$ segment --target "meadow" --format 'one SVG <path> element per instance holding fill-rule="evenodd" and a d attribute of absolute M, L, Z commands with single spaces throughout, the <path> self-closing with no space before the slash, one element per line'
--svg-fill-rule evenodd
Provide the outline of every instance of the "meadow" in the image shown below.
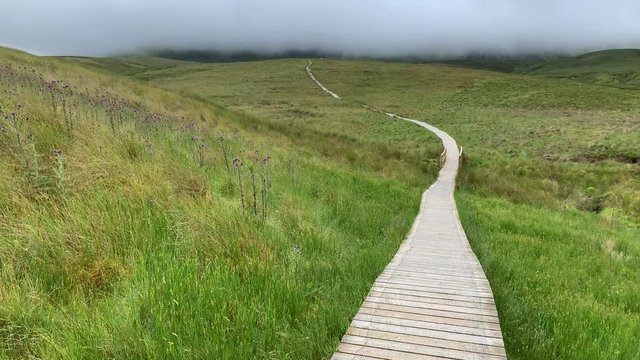
<path fill-rule="evenodd" d="M 209 64 L 140 57 L 110 59 L 42 58 L 0 48 L 1 70 L 0 195 L 0 357 L 63 359 L 88 358 L 217 358 L 312 359 L 329 357 L 371 285 L 404 238 L 416 214 L 421 193 L 435 178 L 441 146 L 435 137 L 416 127 L 363 109 L 361 102 L 431 123 L 450 133 L 464 148 L 465 162 L 459 177 L 457 201 L 463 225 L 494 291 L 508 355 L 512 359 L 633 359 L 640 356 L 640 146 L 640 95 L 636 90 L 597 83 L 590 76 L 571 80 L 572 67 L 563 68 L 561 76 L 550 76 L 551 62 L 545 74 L 508 74 L 444 65 L 362 61 L 315 60 L 314 75 L 346 99 L 340 103 L 322 93 L 304 72 L 308 60 L 297 59 L 221 64 Z"/>
<path fill-rule="evenodd" d="M 336 135 L 353 131 L 352 125 L 369 135 L 372 125 L 382 131 L 373 137 L 383 142 L 393 142 L 403 149 L 420 152 L 424 143 L 408 134 L 390 136 L 401 123 L 383 119 L 380 124 L 376 115 L 352 110 L 364 103 L 434 124 L 454 136 L 465 149 L 465 164 L 459 178 L 458 204 L 466 231 L 491 283 L 496 299 L 509 357 L 515 359 L 632 359 L 640 356 L 640 235 L 640 146 L 640 92 L 566 77 L 554 79 L 547 75 L 508 74 L 436 64 L 402 64 L 390 62 L 321 60 L 314 62 L 314 74 L 328 87 L 346 98 L 337 104 L 333 98 L 318 99 L 304 77 L 305 59 L 230 64 L 187 64 L 138 72 L 133 77 L 188 96 L 248 113 L 286 134 L 290 130 Z M 309 111 L 292 113 L 292 108 Z"/>
<path fill-rule="evenodd" d="M 1 111 L 0 158 L 0 358 L 88 359 L 103 358 L 232 358 L 292 359 L 329 357 L 375 278 L 397 249 L 411 225 L 424 187 L 434 178 L 438 160 L 425 160 L 424 167 L 414 165 L 418 155 L 397 149 L 361 132 L 327 141 L 323 133 L 281 134 L 250 115 L 183 96 L 68 60 L 41 58 L 0 48 Z M 441 145 L 425 134 L 424 158 L 436 159 Z"/>

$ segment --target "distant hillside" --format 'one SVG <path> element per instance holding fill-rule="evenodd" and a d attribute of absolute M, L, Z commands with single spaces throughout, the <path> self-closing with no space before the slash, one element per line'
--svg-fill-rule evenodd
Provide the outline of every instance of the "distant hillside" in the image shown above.
<path fill-rule="evenodd" d="M 319 58 L 323 57 L 340 58 L 342 55 L 318 51 L 300 51 L 296 50 L 273 53 L 268 53 L 252 51 L 245 51 L 227 52 L 212 50 L 158 50 L 148 53 L 153 56 L 162 58 L 180 60 L 213 63 L 255 61 L 273 59 L 298 58 Z"/>
<path fill-rule="evenodd" d="M 347 60 L 375 60 L 412 63 L 443 63 L 472 68 L 491 70 L 510 73 L 521 71 L 550 59 L 557 59 L 558 55 L 551 54 L 507 55 L 473 54 L 467 56 L 449 59 L 430 55 L 414 55 L 390 57 L 386 56 L 358 56 L 318 51 L 303 51 L 295 50 L 273 53 L 269 53 L 254 51 L 227 52 L 214 50 L 174 50 L 169 49 L 151 51 L 143 55 L 159 58 L 209 63 L 243 62 L 276 59 L 305 58 L 327 58 Z"/>
<path fill-rule="evenodd" d="M 567 79 L 579 82 L 608 86 L 626 89 L 640 89 L 640 49 L 617 49 L 592 52 L 576 56 L 542 55 L 510 56 L 486 55 L 470 55 L 462 58 L 447 60 L 439 60 L 435 62 L 480 69 L 490 70 L 508 73 L 515 73 L 561 79 Z"/>
<path fill-rule="evenodd" d="M 511 55 L 473 54 L 459 58 L 443 59 L 416 56 L 397 58 L 380 58 L 376 60 L 416 63 L 441 63 L 471 68 L 564 79 L 569 79 L 574 81 L 630 89 L 640 89 L 640 49 L 618 49 L 593 52 L 575 56 L 567 56 L 549 53 L 543 54 Z M 208 63 L 240 62 L 290 58 L 318 58 L 351 59 L 348 56 L 317 51 L 290 51 L 275 53 L 264 53 L 252 51 L 226 52 L 211 50 L 156 50 L 146 54 L 153 56 L 161 67 L 166 67 L 172 59 Z M 142 69 L 138 67 L 136 56 L 117 59 L 109 59 L 108 63 L 91 64 L 98 67 L 104 66 L 111 69 L 119 69 L 122 74 L 131 75 Z M 96 61 L 90 58 L 89 63 Z"/>
<path fill-rule="evenodd" d="M 521 73 L 548 77 L 569 79 L 581 82 L 630 89 L 640 89 L 640 49 L 621 49 L 619 50 L 608 50 L 588 53 L 577 56 L 553 59 L 523 69 Z"/>
<path fill-rule="evenodd" d="M 539 55 L 500 55 L 478 54 L 472 54 L 467 56 L 453 59 L 429 61 L 427 62 L 443 63 L 453 65 L 479 69 L 490 70 L 508 73 L 520 73 L 532 67 L 548 61 L 562 58 L 558 55 L 547 54 Z"/>
<path fill-rule="evenodd" d="M 143 57 L 129 56 L 117 58 L 98 58 L 86 57 L 69 56 L 65 57 L 62 57 L 62 59 L 72 60 L 87 66 L 112 73 L 131 76 L 143 72 L 155 69 L 164 69 L 179 65 L 183 65 L 184 62 L 166 58 L 154 57 Z"/>

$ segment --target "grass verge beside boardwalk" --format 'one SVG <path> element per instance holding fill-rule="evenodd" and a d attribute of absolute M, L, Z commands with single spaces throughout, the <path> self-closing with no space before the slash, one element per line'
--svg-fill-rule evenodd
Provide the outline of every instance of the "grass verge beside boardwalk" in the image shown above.
<path fill-rule="evenodd" d="M 492 286 L 501 321 L 505 344 L 511 359 L 634 359 L 640 355 L 640 303 L 637 298 L 640 291 L 640 244 L 637 231 L 630 230 L 623 226 L 611 226 L 603 217 L 574 210 L 562 211 L 532 205 L 517 205 L 501 199 L 480 197 L 463 191 L 457 197 L 462 221 L 471 244 L 483 265 Z"/>

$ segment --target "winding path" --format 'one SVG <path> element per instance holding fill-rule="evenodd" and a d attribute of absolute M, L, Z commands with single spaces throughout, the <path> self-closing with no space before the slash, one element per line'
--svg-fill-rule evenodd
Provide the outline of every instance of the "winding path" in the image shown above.
<path fill-rule="evenodd" d="M 376 280 L 331 359 L 395 359 L 402 360 L 425 359 L 506 359 L 500 324 L 491 289 L 483 270 L 471 248 L 461 225 L 453 195 L 459 163 L 458 147 L 455 140 L 445 132 L 424 122 L 381 111 L 364 104 L 367 109 L 416 124 L 432 132 L 442 140 L 445 150 L 442 157 L 443 165 L 436 182 L 423 194 L 419 213 L 406 240 L 402 244 L 395 256 Z M 310 77 L 326 92 L 338 100 L 342 98 L 321 84 L 311 72 L 311 60 L 306 69 Z"/>

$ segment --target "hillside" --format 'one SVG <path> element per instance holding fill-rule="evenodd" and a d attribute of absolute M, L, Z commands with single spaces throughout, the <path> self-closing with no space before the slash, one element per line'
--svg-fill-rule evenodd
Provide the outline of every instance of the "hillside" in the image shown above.
<path fill-rule="evenodd" d="M 129 57 L 107 58 L 75 57 L 63 57 L 62 59 L 73 61 L 105 72 L 131 76 L 141 72 L 145 72 L 151 69 L 162 69 L 182 65 L 186 62 L 171 60 L 173 59 L 154 57 L 141 57 L 131 56 Z"/>
<path fill-rule="evenodd" d="M 280 128 L 264 126 L 259 118 L 106 72 L 105 68 L 129 68 L 133 61 L 101 61 L 99 72 L 93 60 L 40 58 L 9 49 L 0 50 L 0 239 L 0 358 L 92 359 L 101 358 L 267 358 L 292 359 L 328 357 L 372 284 L 404 238 L 417 211 L 422 189 L 434 178 L 440 144 L 426 135 L 421 138 L 425 166 L 415 166 L 416 155 L 383 143 L 367 133 L 328 140 L 322 135 L 302 129 L 287 133 Z M 399 140 L 411 133 L 408 127 L 395 133 Z"/>
<path fill-rule="evenodd" d="M 396 251 L 417 212 L 421 191 L 435 179 L 441 146 L 437 139 L 410 125 L 363 109 L 360 102 L 432 123 L 452 135 L 464 149 L 465 158 L 458 181 L 457 204 L 465 231 L 493 289 L 509 359 L 633 359 L 640 356 L 640 243 L 640 147 L 640 92 L 548 76 L 509 74 L 447 65 L 360 61 L 315 60 L 314 73 L 326 85 L 345 97 L 341 103 L 321 92 L 305 73 L 306 59 L 208 64 L 144 57 L 111 59 L 41 58 L 1 48 L 2 131 L 0 143 L 0 358 L 263 358 L 296 359 L 329 357 L 376 277 Z M 592 64 L 601 70 L 614 65 Z"/>
<path fill-rule="evenodd" d="M 536 65 L 524 69 L 522 73 L 533 75 L 565 79 L 586 83 L 609 86 L 627 89 L 640 89 L 640 49 L 624 49 L 620 50 L 610 50 L 588 53 L 577 56 L 556 59 L 540 63 Z"/>
<path fill-rule="evenodd" d="M 315 60 L 313 73 L 328 87 L 346 97 L 338 107 L 329 96 L 319 100 L 304 73 L 305 60 L 282 60 L 226 64 L 191 64 L 139 72 L 134 78 L 201 100 L 251 114 L 270 128 L 293 137 L 314 134 L 327 141 L 345 136 L 396 144 L 398 150 L 410 152 L 421 140 L 397 138 L 401 124 L 358 110 L 360 102 L 414 118 L 424 119 L 453 135 L 464 148 L 466 156 L 459 183 L 458 205 L 465 230 L 485 270 L 495 294 L 509 357 L 515 359 L 594 358 L 603 359 L 631 359 L 639 356 L 640 314 L 637 304 L 640 297 L 640 244 L 636 241 L 640 234 L 640 169 L 637 164 L 640 156 L 640 92 L 541 76 L 528 76 L 443 65 L 361 61 Z"/>
<path fill-rule="evenodd" d="M 434 63 L 440 63 L 476 69 L 481 69 L 516 74 L 522 74 L 575 81 L 585 83 L 629 89 L 640 89 L 640 49 L 617 49 L 592 52 L 574 56 L 548 54 L 544 55 L 519 55 L 509 56 L 487 55 L 472 55 L 455 59 L 430 61 Z"/>
<path fill-rule="evenodd" d="M 426 63 L 439 63 L 475 69 L 495 71 L 507 73 L 519 73 L 526 69 L 540 64 L 547 61 L 563 57 L 553 54 L 540 55 L 536 54 L 526 55 L 502 55 L 480 54 L 471 54 L 463 57 L 448 59 L 439 59 L 426 61 Z"/>

